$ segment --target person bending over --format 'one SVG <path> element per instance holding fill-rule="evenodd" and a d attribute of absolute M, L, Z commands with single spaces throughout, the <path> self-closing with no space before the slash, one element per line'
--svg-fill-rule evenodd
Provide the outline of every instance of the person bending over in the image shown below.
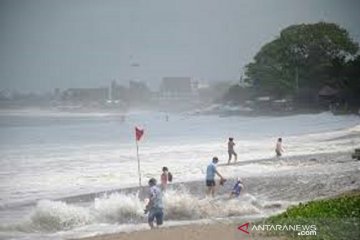
<path fill-rule="evenodd" d="M 206 193 L 208 197 L 211 193 L 211 196 L 214 197 L 215 193 L 215 185 L 216 187 L 215 179 L 215 175 L 218 175 L 220 178 L 221 182 L 224 182 L 226 179 L 222 177 L 222 176 L 217 170 L 217 166 L 216 166 L 218 162 L 219 161 L 217 157 L 213 157 L 212 162 L 207 166 L 206 177 L 206 184 L 207 188 Z"/>

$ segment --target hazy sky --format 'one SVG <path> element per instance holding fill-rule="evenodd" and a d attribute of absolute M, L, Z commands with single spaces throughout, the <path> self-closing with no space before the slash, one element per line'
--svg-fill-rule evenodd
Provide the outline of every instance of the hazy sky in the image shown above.
<path fill-rule="evenodd" d="M 360 0 L 354 0 L 135 0 L 0 0 L 0 89 L 41 90 L 49 90 L 54 88 L 106 86 L 113 78 L 126 85 L 130 79 L 136 78 L 156 88 L 163 76 L 189 76 L 199 80 L 238 80 L 244 66 L 249 62 L 263 44 L 275 38 L 283 28 L 293 24 L 323 21 L 335 22 L 348 30 L 355 41 L 360 42 Z M 139 63 L 140 67 L 130 67 L 133 62 Z"/>

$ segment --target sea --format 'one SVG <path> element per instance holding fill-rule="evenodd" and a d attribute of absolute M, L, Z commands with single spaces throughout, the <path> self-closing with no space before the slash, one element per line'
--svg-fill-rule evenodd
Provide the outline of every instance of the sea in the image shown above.
<path fill-rule="evenodd" d="M 159 179 L 162 167 L 167 166 L 174 177 L 173 186 L 164 194 L 165 212 L 165 222 L 167 226 L 194 222 L 198 223 L 240 217 L 252 218 L 267 216 L 283 209 L 289 205 L 297 203 L 299 199 L 288 196 L 285 189 L 274 197 L 269 191 L 254 187 L 246 189 L 239 199 L 228 199 L 228 194 L 231 189 L 231 180 L 240 177 L 251 186 L 251 179 L 266 179 L 270 181 L 284 175 L 291 181 L 292 177 L 301 171 L 302 181 L 306 180 L 306 174 L 336 173 L 343 167 L 324 168 L 318 164 L 303 166 L 300 161 L 295 164 L 279 164 L 274 150 L 277 139 L 282 136 L 285 152 L 282 158 L 285 161 L 311 155 L 332 156 L 341 153 L 348 153 L 360 146 L 360 117 L 356 115 L 334 115 L 328 112 L 285 116 L 235 116 L 195 115 L 188 113 L 173 113 L 140 111 L 123 114 L 107 113 L 70 113 L 33 109 L 17 111 L 0 111 L 0 239 L 55 239 L 78 238 L 100 234 L 147 229 L 146 216 L 143 211 L 144 203 L 139 186 L 138 161 L 140 165 L 141 184 L 145 189 L 149 177 Z M 206 198 L 204 180 L 206 168 L 215 155 L 220 159 L 218 170 L 229 180 L 229 185 L 225 185 L 215 199 Z M 227 139 L 233 136 L 239 163 L 227 166 Z M 342 176 L 349 178 L 352 170 L 360 169 L 358 163 L 351 163 L 341 171 Z M 141 141 L 135 141 L 135 126 L 145 130 Z M 332 174 L 334 179 L 340 175 Z M 131 189 L 125 193 L 122 189 Z"/>

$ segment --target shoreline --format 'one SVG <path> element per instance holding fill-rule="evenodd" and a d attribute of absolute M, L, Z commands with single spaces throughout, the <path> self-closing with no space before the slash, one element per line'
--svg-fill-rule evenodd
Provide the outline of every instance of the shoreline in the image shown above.
<path fill-rule="evenodd" d="M 30 115 L 30 113 L 37 113 L 41 116 L 48 116 L 64 114 L 71 115 L 125 115 L 138 112 L 155 112 L 162 113 L 166 112 L 172 114 L 185 114 L 193 116 L 217 116 L 222 118 L 233 117 L 284 117 L 309 114 L 318 114 L 328 112 L 335 116 L 340 115 L 351 115 L 360 116 L 360 112 L 344 112 L 338 113 L 323 109 L 300 109 L 289 111 L 279 111 L 257 110 L 248 111 L 238 110 L 214 110 L 208 111 L 195 108 L 188 109 L 181 111 L 172 111 L 160 109 L 144 108 L 123 109 L 109 108 L 83 108 L 79 109 L 75 108 L 63 109 L 56 107 L 32 106 L 27 107 L 0 107 L 0 115 Z"/>
<path fill-rule="evenodd" d="M 235 163 L 231 163 L 230 165 L 224 164 L 217 164 L 220 170 L 225 167 L 231 166 L 231 167 L 244 165 L 251 164 L 260 164 L 264 165 L 273 164 L 286 164 L 291 165 L 303 163 L 306 163 L 311 165 L 316 164 L 322 164 L 334 161 L 334 160 L 328 158 L 330 156 L 339 160 L 335 160 L 336 161 L 343 162 L 345 157 L 351 159 L 351 152 L 345 151 L 344 152 L 328 153 L 321 153 L 301 155 L 296 155 L 287 157 L 277 158 L 267 158 L 251 160 L 239 161 Z M 139 197 L 144 199 L 144 195 L 147 190 L 148 186 L 142 186 L 139 190 L 139 186 L 126 186 L 128 187 L 105 190 L 97 192 L 87 193 L 75 196 L 71 196 L 54 199 L 51 200 L 58 201 L 63 201 L 67 203 L 75 203 L 79 201 L 80 198 L 82 202 L 94 201 L 94 199 L 102 196 L 105 194 L 107 195 L 115 193 L 129 194 L 133 194 L 139 192 Z M 197 195 L 201 195 L 204 191 L 204 185 L 202 180 L 193 180 L 189 181 L 175 182 L 168 186 L 173 189 L 178 189 L 187 188 L 190 194 Z M 264 175 L 261 183 L 265 184 L 266 180 L 272 179 L 275 176 L 268 175 Z M 246 176 L 246 179 L 250 182 L 256 179 L 258 180 L 260 176 Z M 233 183 L 235 176 L 229 176 L 227 184 L 232 185 Z M 224 194 L 224 188 L 218 189 L 220 194 Z"/>
<path fill-rule="evenodd" d="M 261 232 L 252 232 L 248 235 L 238 229 L 242 224 L 252 222 L 266 221 L 269 217 L 262 219 L 233 220 L 215 221 L 208 223 L 188 223 L 180 225 L 168 226 L 152 229 L 146 229 L 130 232 L 123 232 L 100 235 L 81 238 L 70 238 L 73 240 L 157 240 L 162 239 L 181 240 L 185 240 L 189 239 L 194 240 L 222 239 L 233 240 L 243 239 L 244 240 L 282 240 L 293 239 L 286 236 L 273 235 Z M 360 194 L 360 186 L 359 188 L 336 195 L 325 198 L 322 200 L 331 200 L 340 197 L 356 195 Z"/>
<path fill-rule="evenodd" d="M 282 212 L 289 206 L 320 199 L 329 199 L 355 191 L 360 191 L 360 176 L 359 161 L 353 160 L 348 152 L 336 153 L 313 154 L 304 156 L 295 156 L 277 161 L 281 164 L 301 165 L 301 168 L 294 172 L 285 172 L 281 174 L 268 175 L 264 176 L 255 176 L 246 178 L 246 185 L 247 189 L 251 189 L 251 194 L 260 200 L 267 200 L 267 203 L 261 203 L 264 216 L 257 219 L 263 219 Z M 94 240 L 118 240 L 129 239 L 140 240 L 145 239 L 149 240 L 170 239 L 178 240 L 185 239 L 201 240 L 214 239 L 249 239 L 245 235 L 241 235 L 237 227 L 251 219 L 251 215 L 245 215 L 236 217 L 227 216 L 219 218 L 209 218 L 210 222 L 204 222 L 204 219 L 193 219 L 189 221 L 180 221 L 180 224 L 174 226 L 171 219 L 165 221 L 164 226 L 156 230 L 144 229 L 133 230 L 129 232 L 124 231 L 115 233 L 107 233 L 91 236 L 84 235 L 84 238 L 73 238 L 71 239 Z M 178 187 L 185 185 L 191 194 L 198 195 L 203 194 L 204 186 L 198 181 L 191 181 L 193 182 L 178 183 Z M 252 235 L 250 239 L 287 239 L 277 237 L 257 236 Z M 326 167 L 333 168 L 343 168 L 338 172 L 327 172 Z M 225 188 L 220 188 L 217 194 L 221 195 L 227 192 Z M 261 164 L 270 164 L 273 159 L 264 159 Z M 125 190 L 129 193 L 134 189 L 130 188 Z M 325 168 L 322 173 L 317 170 L 322 168 Z M 319 167 L 310 171 L 316 164 Z M 286 205 L 287 201 L 292 204 Z"/>
<path fill-rule="evenodd" d="M 157 239 L 186 240 L 198 240 L 221 239 L 231 240 L 234 239 L 242 239 L 239 237 L 243 237 L 241 232 L 237 229 L 240 224 L 234 223 L 213 223 L 209 224 L 201 224 L 197 225 L 191 224 L 192 225 L 173 226 L 162 228 L 155 229 L 151 230 L 145 230 L 128 233 L 109 234 L 100 236 L 90 237 L 81 238 L 81 240 L 153 240 Z M 282 238 L 269 237 L 267 238 L 260 238 L 271 240 L 280 239 Z M 254 239 L 261 239 L 259 238 L 251 238 Z"/>
<path fill-rule="evenodd" d="M 174 183 L 169 186 L 169 194 L 167 198 L 165 216 L 165 222 L 163 227 L 154 231 L 149 235 L 148 227 L 146 223 L 146 217 L 142 215 L 127 222 L 127 215 L 123 216 L 121 211 L 127 212 L 127 201 L 137 201 L 145 196 L 145 186 L 138 195 L 139 188 L 135 186 L 95 192 L 60 198 L 49 199 L 55 202 L 61 202 L 69 205 L 70 209 L 75 206 L 79 206 L 92 213 L 90 217 L 95 217 L 91 222 L 83 225 L 74 225 L 74 228 L 64 229 L 60 232 L 53 233 L 63 239 L 90 239 L 94 240 L 137 239 L 157 240 L 164 239 L 196 239 L 203 240 L 212 239 L 211 236 L 227 239 L 243 239 L 234 234 L 238 233 L 234 226 L 243 224 L 251 219 L 264 219 L 275 214 L 283 212 L 287 207 L 314 200 L 330 198 L 349 191 L 360 189 L 360 161 L 352 159 L 350 150 L 345 152 L 312 154 L 279 158 L 270 158 L 240 162 L 230 165 L 229 168 L 241 169 L 243 165 L 252 165 L 255 161 L 257 167 L 276 169 L 276 171 L 262 172 L 255 175 L 241 176 L 245 183 L 245 189 L 239 199 L 228 201 L 228 195 L 234 180 L 230 174 L 225 186 L 217 188 L 216 197 L 208 202 L 205 198 L 205 185 L 203 179 Z M 95 198 L 106 205 L 103 211 L 94 210 Z M 219 166 L 220 173 L 226 172 L 227 165 Z M 111 198 L 112 193 L 121 193 L 119 198 Z M 126 199 L 125 204 L 118 204 L 122 199 Z M 47 221 L 53 221 L 51 215 Z M 102 217 L 96 218 L 100 212 Z M 211 233 L 209 237 L 206 233 Z"/>

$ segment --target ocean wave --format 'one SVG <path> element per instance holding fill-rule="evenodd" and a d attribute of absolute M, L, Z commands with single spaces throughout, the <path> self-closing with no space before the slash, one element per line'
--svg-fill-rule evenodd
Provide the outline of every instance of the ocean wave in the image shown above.
<path fill-rule="evenodd" d="M 89 209 L 83 207 L 72 205 L 67 204 L 64 202 L 58 201 L 44 200 L 40 200 L 37 204 L 32 213 L 20 222 L 10 224 L 0 225 L 0 232 L 7 232 L 12 231 L 33 233 L 40 232 L 54 232 L 62 230 L 68 230 L 77 227 L 83 226 L 94 222 L 94 217 L 90 214 Z"/>
<path fill-rule="evenodd" d="M 93 218 L 90 213 L 88 209 L 81 207 L 67 204 L 63 202 L 52 201 L 48 200 L 42 200 L 37 204 L 36 209 L 31 216 L 31 220 L 32 226 L 36 229 L 43 231 L 63 230 L 70 229 L 74 227 L 81 226 L 89 223 L 93 221 Z"/>
<path fill-rule="evenodd" d="M 145 205 L 139 198 L 138 193 L 128 194 L 116 193 L 111 194 L 103 196 L 95 199 L 93 207 L 93 212 L 97 221 L 101 222 L 114 223 L 133 223 L 139 222 L 143 219 L 144 213 L 144 209 Z"/>
<path fill-rule="evenodd" d="M 23 222 L 5 225 L 0 226 L 0 232 L 14 231 L 23 232 L 44 232 L 48 233 L 68 230 L 86 225 L 103 223 L 110 224 L 134 224 L 145 223 L 148 217 L 144 213 L 145 202 L 139 198 L 139 193 L 124 194 L 122 193 L 114 193 L 97 198 L 87 206 L 78 206 L 74 204 L 70 204 L 60 201 L 43 200 L 39 201 L 29 216 Z M 179 221 L 180 220 L 194 220 L 246 215 L 259 213 L 261 210 L 255 197 L 247 193 L 242 197 L 230 200 L 228 195 L 222 195 L 216 198 L 204 198 L 202 199 L 195 195 L 190 194 L 186 189 L 168 190 L 164 195 L 164 214 L 165 220 Z"/>

